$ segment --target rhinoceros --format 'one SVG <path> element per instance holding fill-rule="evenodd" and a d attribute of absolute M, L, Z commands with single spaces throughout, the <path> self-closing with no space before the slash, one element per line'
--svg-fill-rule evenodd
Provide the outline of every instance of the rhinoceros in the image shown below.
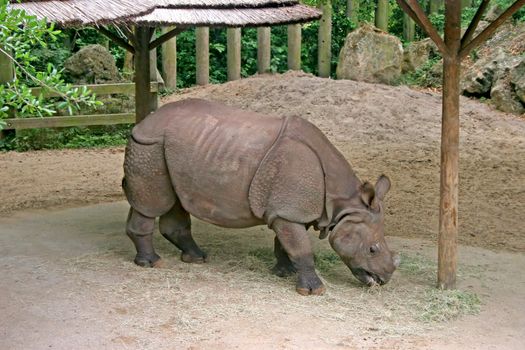
<path fill-rule="evenodd" d="M 399 263 L 399 256 L 389 250 L 384 238 L 384 216 L 383 199 L 391 185 L 389 178 L 381 175 L 375 185 L 360 181 L 347 161 L 316 126 L 299 117 L 267 116 L 200 99 L 189 99 L 164 105 L 133 128 L 125 153 L 123 188 L 131 208 L 127 219 L 126 232 L 133 242 L 137 252 L 134 262 L 138 265 L 149 267 L 159 266 L 160 258 L 155 252 L 152 242 L 155 218 L 160 217 L 159 228 L 162 235 L 182 251 L 181 258 L 184 262 L 203 263 L 208 258 L 192 238 L 190 214 L 204 221 L 227 228 L 242 228 L 265 224 L 275 232 L 274 252 L 277 262 L 272 271 L 281 277 L 297 273 L 296 291 L 303 295 L 324 293 L 325 288 L 315 270 L 313 253 L 307 229 L 311 227 L 320 232 L 319 238 L 328 237 L 331 246 L 358 279 L 367 285 L 387 283 Z"/>

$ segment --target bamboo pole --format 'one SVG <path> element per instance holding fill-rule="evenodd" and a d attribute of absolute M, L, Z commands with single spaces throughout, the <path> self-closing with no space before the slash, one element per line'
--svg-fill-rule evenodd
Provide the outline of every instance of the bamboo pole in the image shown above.
<path fill-rule="evenodd" d="M 288 25 L 287 30 L 287 36 L 288 56 L 287 57 L 288 69 L 293 70 L 301 70 L 301 24 L 293 24 L 292 25 Z"/>
<path fill-rule="evenodd" d="M 405 41 L 409 42 L 414 41 L 415 33 L 415 24 L 414 20 L 410 18 L 409 14 L 404 13 L 403 16 L 403 37 Z"/>
<path fill-rule="evenodd" d="M 271 56 L 271 27 L 258 27 L 257 30 L 258 47 L 257 54 L 257 65 L 259 74 L 266 73 L 270 71 Z"/>
<path fill-rule="evenodd" d="M 331 0 L 325 0 L 321 5 L 322 13 L 322 17 L 320 20 L 318 36 L 318 75 L 325 78 L 330 77 L 331 69 L 331 41 L 332 19 L 332 7 Z"/>
<path fill-rule="evenodd" d="M 209 84 L 209 27 L 197 27 L 196 30 L 196 85 L 205 85 Z"/>
<path fill-rule="evenodd" d="M 347 0 L 347 2 L 346 15 L 351 19 L 353 23 L 357 25 L 359 23 L 358 19 L 358 15 L 360 2 L 359 0 Z"/>
<path fill-rule="evenodd" d="M 177 50 L 176 37 L 173 38 L 165 42 L 162 46 L 162 67 L 163 69 L 165 86 L 171 90 L 175 90 L 177 86 Z M 165 34 L 173 29 L 172 27 L 162 28 L 162 33 Z"/>
<path fill-rule="evenodd" d="M 228 28 L 227 31 L 227 77 L 228 81 L 236 80 L 240 79 L 241 75 L 241 28 Z"/>
<path fill-rule="evenodd" d="M 151 111 L 152 100 L 152 96 L 150 92 L 150 54 L 148 46 L 150 39 L 150 32 L 149 28 L 138 26 L 135 31 L 135 35 L 136 43 L 134 59 L 135 71 L 135 89 L 136 111 L 136 123 L 138 123 L 144 119 Z"/>
<path fill-rule="evenodd" d="M 388 19 L 389 5 L 388 0 L 378 0 L 375 15 L 375 26 L 380 29 L 386 32 L 388 31 Z"/>
<path fill-rule="evenodd" d="M 445 5 L 445 44 L 448 49 L 448 54 L 444 56 L 443 76 L 445 77 L 443 84 L 442 129 L 441 153 L 440 202 L 439 236 L 438 241 L 438 287 L 442 289 L 454 289 L 456 285 L 457 257 L 458 215 L 459 156 L 459 95 L 460 69 L 461 61 L 459 55 L 461 40 L 461 3 L 457 1 L 447 1 Z"/>
<path fill-rule="evenodd" d="M 429 14 L 433 14 L 438 12 L 439 10 L 443 5 L 443 0 L 430 0 L 429 3 Z"/>

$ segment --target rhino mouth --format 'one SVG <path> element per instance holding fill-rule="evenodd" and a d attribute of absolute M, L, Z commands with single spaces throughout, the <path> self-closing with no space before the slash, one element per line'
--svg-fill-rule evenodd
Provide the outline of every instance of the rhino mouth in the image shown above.
<path fill-rule="evenodd" d="M 384 285 L 387 281 L 382 278 L 376 274 L 372 273 L 361 268 L 354 268 L 356 269 L 351 269 L 352 272 L 357 279 L 368 286 L 371 286 Z"/>

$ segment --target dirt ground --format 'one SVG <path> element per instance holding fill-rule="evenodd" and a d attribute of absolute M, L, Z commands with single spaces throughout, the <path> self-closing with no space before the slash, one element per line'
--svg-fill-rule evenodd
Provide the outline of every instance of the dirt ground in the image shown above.
<path fill-rule="evenodd" d="M 288 349 L 372 348 L 391 349 L 521 349 L 525 330 L 525 279 L 523 274 L 525 243 L 525 119 L 498 112 L 476 101 L 461 99 L 460 256 L 459 290 L 480 296 L 481 312 L 445 321 L 423 319 L 432 311 L 438 213 L 439 177 L 440 96 L 403 88 L 347 81 L 333 81 L 293 72 L 280 76 L 261 76 L 230 83 L 186 90 L 165 100 L 202 97 L 261 112 L 305 117 L 319 127 L 347 157 L 361 178 L 374 180 L 383 172 L 393 180 L 393 187 L 387 198 L 387 238 L 405 260 L 390 284 L 377 290 L 361 287 L 339 261 L 319 273 L 329 288 L 326 296 L 305 298 L 294 294 L 293 279 L 280 279 L 270 275 L 266 265 L 273 237 L 265 227 L 230 231 L 196 221 L 195 236 L 212 258 L 208 265 L 189 265 L 178 261 L 178 252 L 157 235 L 155 243 L 166 262 L 166 268 L 155 270 L 140 269 L 132 264 L 132 246 L 123 233 L 126 209 L 120 187 L 124 149 L 42 151 L 0 154 L 0 176 L 6 180 L 0 188 L 0 315 L 0 348 L 13 349 L 70 348 L 103 349 L 126 348 L 210 349 L 243 348 Z M 317 254 L 328 254 L 328 242 L 315 240 Z"/>

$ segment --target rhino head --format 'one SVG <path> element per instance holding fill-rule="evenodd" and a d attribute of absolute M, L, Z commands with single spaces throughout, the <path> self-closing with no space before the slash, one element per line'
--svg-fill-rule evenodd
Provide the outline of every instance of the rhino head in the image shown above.
<path fill-rule="evenodd" d="M 340 211 L 335 220 L 336 224 L 330 232 L 329 240 L 332 247 L 358 280 L 368 285 L 384 284 L 388 282 L 400 262 L 400 256 L 389 249 L 384 238 L 384 212 L 382 204 L 384 197 L 390 188 L 390 181 L 387 176 L 382 175 L 374 186 L 366 181 L 359 189 L 358 198 L 354 198 L 354 203 Z"/>

